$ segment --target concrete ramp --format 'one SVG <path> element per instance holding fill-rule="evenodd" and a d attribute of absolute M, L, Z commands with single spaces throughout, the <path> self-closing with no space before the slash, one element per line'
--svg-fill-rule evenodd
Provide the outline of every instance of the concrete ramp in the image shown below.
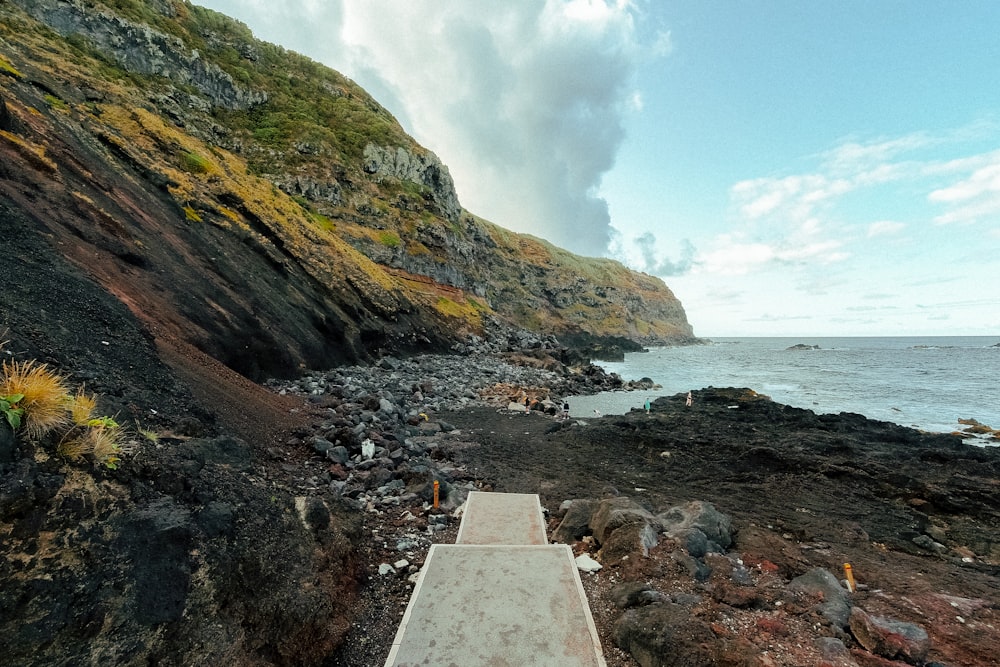
<path fill-rule="evenodd" d="M 547 535 L 544 517 L 538 494 L 510 494 L 504 493 L 470 492 L 467 499 L 465 509 L 456 540 L 457 544 L 500 545 L 547 545 Z"/>
<path fill-rule="evenodd" d="M 538 495 L 471 492 L 458 535 L 458 545 L 432 544 L 386 662 L 386 667 L 414 667 L 418 665 L 469 667 L 605 667 L 602 650 L 570 546 L 548 544 Z"/>

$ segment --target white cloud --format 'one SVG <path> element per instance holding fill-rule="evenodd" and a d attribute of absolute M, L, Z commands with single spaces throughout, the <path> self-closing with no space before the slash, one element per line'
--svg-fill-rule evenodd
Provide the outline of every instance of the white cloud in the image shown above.
<path fill-rule="evenodd" d="M 354 56 L 349 68 L 365 86 L 375 72 L 403 109 L 417 139 L 436 152 L 450 168 L 464 206 L 510 229 L 536 234 L 577 252 L 600 256 L 608 250 L 610 219 L 606 202 L 596 195 L 603 174 L 611 168 L 624 135 L 623 114 L 641 107 L 641 97 L 633 86 L 640 51 L 631 2 L 596 0 L 517 0 L 500 3 L 446 3 L 428 0 L 403 3 L 367 0 L 344 0 L 342 35 Z"/>
<path fill-rule="evenodd" d="M 868 227 L 867 234 L 868 238 L 896 235 L 906 228 L 906 224 L 896 221 L 883 220 L 871 223 Z"/>
<path fill-rule="evenodd" d="M 937 224 L 972 223 L 988 219 L 995 221 L 1000 217 L 1000 154 L 991 154 L 995 161 L 975 169 L 965 178 L 942 188 L 932 191 L 928 196 L 928 201 L 952 206 L 949 210 L 933 219 Z"/>

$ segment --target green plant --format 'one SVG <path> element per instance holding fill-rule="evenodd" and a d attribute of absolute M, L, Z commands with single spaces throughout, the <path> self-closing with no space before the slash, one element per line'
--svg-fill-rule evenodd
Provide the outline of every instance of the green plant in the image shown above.
<path fill-rule="evenodd" d="M 11 428 L 16 431 L 20 426 L 24 409 L 17 406 L 24 397 L 22 393 L 5 396 L 0 396 L 0 410 L 4 415 Z"/>
<path fill-rule="evenodd" d="M 44 98 L 47 104 L 51 107 L 58 110 L 67 111 L 69 110 L 69 106 L 66 101 L 62 100 L 62 99 L 50 94 L 46 94 Z"/>
<path fill-rule="evenodd" d="M 137 429 L 138 433 L 151 443 L 156 444 L 159 440 L 159 433 L 150 429 L 146 429 L 138 428 L 137 424 Z"/>
<path fill-rule="evenodd" d="M 388 248 L 398 248 L 401 244 L 401 239 L 395 232 L 389 231 L 384 231 L 379 234 L 379 243 Z"/>
<path fill-rule="evenodd" d="M 186 220 L 190 222 L 202 222 L 201 216 L 189 205 L 183 207 L 184 212 Z"/>
<path fill-rule="evenodd" d="M 103 416 L 98 418 L 94 418 L 87 421 L 86 425 L 93 428 L 97 427 L 110 429 L 119 428 L 119 424 L 111 417 Z"/>

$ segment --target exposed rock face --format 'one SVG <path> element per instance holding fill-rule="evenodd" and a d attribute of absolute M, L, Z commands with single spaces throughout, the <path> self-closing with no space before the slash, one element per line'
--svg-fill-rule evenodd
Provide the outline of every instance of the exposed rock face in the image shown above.
<path fill-rule="evenodd" d="M 400 180 L 419 184 L 428 188 L 430 195 L 442 217 L 453 223 L 457 223 L 462 210 L 457 197 L 452 178 L 448 170 L 433 153 L 417 155 L 402 147 L 390 148 L 368 144 L 364 150 L 364 168 L 367 173 L 377 176 L 387 175 Z"/>
<path fill-rule="evenodd" d="M 293 508 L 294 498 L 246 480 L 255 471 L 251 448 L 240 440 L 224 438 L 161 442 L 163 449 L 147 452 L 113 477 L 62 464 L 56 457 L 36 464 L 29 447 L 14 464 L 0 464 L 0 522 L 6 554 L 18 554 L 20 559 L 0 558 L 0 630 L 4 637 L 4 663 L 31 666 L 59 664 L 179 664 L 318 665 L 332 651 L 346 631 L 351 592 L 343 584 L 358 576 L 350 540 L 361 525 L 357 513 L 313 497 L 309 523 L 301 520 Z"/>
<path fill-rule="evenodd" d="M 197 51 L 187 48 L 179 38 L 164 34 L 144 25 L 137 24 L 117 16 L 89 8 L 79 0 L 14 0 L 13 4 L 20 6 L 35 18 L 63 36 L 80 35 L 85 37 L 97 48 L 121 64 L 127 71 L 148 75 L 162 76 L 182 84 L 192 85 L 209 98 L 214 105 L 234 109 L 243 109 L 267 101 L 267 94 L 261 91 L 251 91 L 236 84 L 231 76 L 212 63 L 206 62 Z"/>

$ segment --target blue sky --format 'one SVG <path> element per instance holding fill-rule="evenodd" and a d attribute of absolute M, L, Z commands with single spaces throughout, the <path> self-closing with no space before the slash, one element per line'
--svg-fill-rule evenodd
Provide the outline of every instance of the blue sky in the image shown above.
<path fill-rule="evenodd" d="M 259 37 L 312 57 L 352 77 L 391 110 L 411 134 L 448 164 L 465 208 L 508 228 L 541 236 L 581 254 L 610 256 L 663 279 L 682 301 L 698 336 L 775 335 L 1000 335 L 1000 3 L 991 1 L 667 2 L 632 0 L 508 0 L 502 3 L 423 0 L 214 0 L 200 3 L 244 21 Z"/>

